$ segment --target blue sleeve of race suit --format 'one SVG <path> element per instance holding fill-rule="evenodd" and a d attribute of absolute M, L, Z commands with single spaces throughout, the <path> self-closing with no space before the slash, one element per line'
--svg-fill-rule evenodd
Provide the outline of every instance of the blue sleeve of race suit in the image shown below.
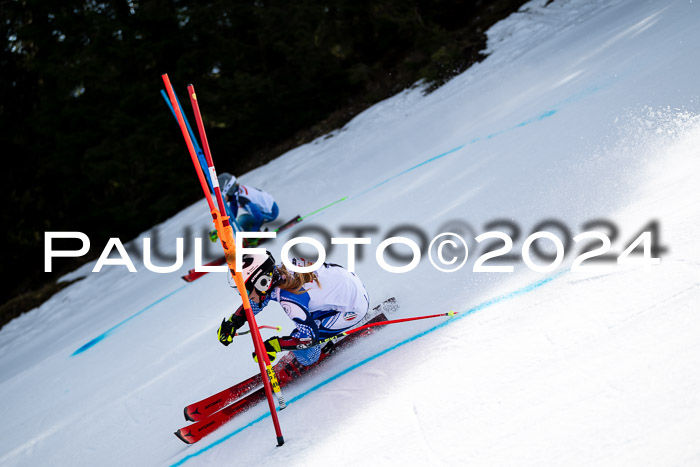
<path fill-rule="evenodd" d="M 287 315 L 292 320 L 299 331 L 304 334 L 304 337 L 311 337 L 315 339 L 319 339 L 319 333 L 318 326 L 312 318 L 309 309 L 309 304 L 310 298 L 308 293 L 295 294 L 285 290 L 279 289 L 279 295 L 276 299 L 280 304 Z"/>
<path fill-rule="evenodd" d="M 254 315 L 257 315 L 260 311 L 268 305 L 270 301 L 270 297 L 268 296 L 267 296 L 264 301 L 258 304 L 254 300 L 250 300 L 250 303 L 251 309 L 254 313 Z M 241 305 L 241 310 L 243 307 L 243 305 Z"/>

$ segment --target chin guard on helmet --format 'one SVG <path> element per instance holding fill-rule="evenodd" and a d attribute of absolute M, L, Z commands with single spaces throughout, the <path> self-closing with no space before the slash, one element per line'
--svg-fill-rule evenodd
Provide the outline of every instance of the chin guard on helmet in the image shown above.
<path fill-rule="evenodd" d="M 241 270 L 248 295 L 254 290 L 263 299 L 278 279 L 274 258 L 268 250 L 265 255 L 254 255 L 246 254 L 242 256 L 242 266 Z"/>

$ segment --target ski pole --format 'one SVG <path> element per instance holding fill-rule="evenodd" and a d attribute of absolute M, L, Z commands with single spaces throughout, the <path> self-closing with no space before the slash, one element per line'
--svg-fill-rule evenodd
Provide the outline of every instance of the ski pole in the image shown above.
<path fill-rule="evenodd" d="M 262 325 L 257 328 L 259 329 L 273 329 L 277 331 L 277 332 L 281 332 L 283 327 L 279 326 L 272 326 Z M 234 336 L 239 336 L 248 334 L 252 331 L 250 330 L 246 330 L 248 331 L 237 332 Z"/>
<path fill-rule="evenodd" d="M 365 329 L 377 326 L 381 326 L 403 322 L 427 319 L 447 316 L 452 317 L 459 313 L 452 311 L 449 312 L 431 315 L 407 318 L 383 321 L 379 322 L 366 324 L 362 326 L 348 330 L 325 339 L 315 341 L 311 341 L 308 343 L 282 347 L 282 350 L 302 350 L 333 341 Z"/>
<path fill-rule="evenodd" d="M 450 317 L 454 316 L 459 313 L 452 311 L 448 311 L 450 312 L 444 313 L 415 317 L 399 319 L 383 321 L 375 323 L 366 324 L 357 328 L 354 328 L 344 332 L 345 335 L 349 335 L 364 329 L 372 327 L 411 321 L 427 319 L 432 318 L 448 316 Z"/>

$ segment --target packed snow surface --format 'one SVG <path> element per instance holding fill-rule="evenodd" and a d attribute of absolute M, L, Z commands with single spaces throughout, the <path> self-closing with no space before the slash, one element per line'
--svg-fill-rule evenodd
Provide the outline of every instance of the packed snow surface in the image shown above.
<path fill-rule="evenodd" d="M 250 337 L 238 337 L 227 349 L 216 342 L 216 328 L 241 302 L 223 273 L 211 273 L 188 285 L 179 277 L 195 264 L 190 250 L 179 273 L 157 274 L 145 268 L 140 238 L 127 245 L 138 272 L 109 264 L 94 274 L 92 262 L 66 278 L 85 277 L 0 330 L 0 398 L 7 430 L 0 440 L 0 465 L 365 465 L 700 465 L 700 241 L 696 234 L 700 219 L 700 90 L 700 2 L 689 0 L 638 1 L 542 0 L 531 2 L 489 30 L 488 57 L 428 96 L 417 86 L 368 109 L 339 131 L 290 152 L 239 178 L 275 195 L 281 210 L 280 220 L 311 214 L 268 247 L 278 259 L 283 242 L 310 226 L 323 227 L 334 237 L 355 236 L 348 226 L 375 227 L 356 267 L 375 304 L 393 295 L 401 304 L 393 319 L 456 311 L 457 316 L 387 326 L 331 359 L 304 380 L 283 390 L 291 405 L 279 414 L 286 445 L 277 447 L 266 405 L 262 403 L 195 445 L 185 446 L 172 432 L 186 425 L 181 408 L 257 372 Z M 415 270 L 401 274 L 384 271 L 374 258 L 377 245 L 388 235 L 430 239 L 448 231 L 462 234 L 470 248 L 466 266 L 454 273 L 439 272 L 425 255 Z M 539 273 L 522 261 L 489 260 L 485 265 L 513 265 L 514 272 L 473 272 L 477 257 L 504 244 L 492 239 L 477 244 L 476 235 L 499 229 L 514 238 L 511 254 L 520 255 L 526 237 L 537 229 L 551 231 L 571 248 L 560 267 Z M 656 265 L 597 263 L 597 270 L 574 272 L 570 267 L 586 242 L 571 240 L 583 231 L 598 230 L 613 239 L 609 254 L 618 255 L 645 229 L 651 231 L 661 262 Z M 159 236 L 159 249 L 174 256 L 176 238 L 211 229 L 209 211 L 203 199 L 141 237 Z M 258 316 L 259 324 L 282 325 L 284 335 L 293 325 L 275 304 Z M 327 260 L 347 265 L 347 249 L 336 246 Z M 550 240 L 541 240 L 540 248 L 554 253 Z M 442 252 L 448 259 L 457 251 L 447 246 Z M 545 267 L 548 261 L 532 256 L 535 263 Z M 186 83 L 174 83 L 181 95 Z"/>

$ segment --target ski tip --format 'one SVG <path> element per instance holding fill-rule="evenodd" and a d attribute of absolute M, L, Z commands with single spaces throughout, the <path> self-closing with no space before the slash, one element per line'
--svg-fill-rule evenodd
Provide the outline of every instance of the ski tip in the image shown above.
<path fill-rule="evenodd" d="M 176 436 L 182 441 L 187 444 L 192 444 L 192 442 L 186 439 L 184 435 L 183 436 L 182 431 L 181 429 L 175 432 L 174 431 L 175 436 Z"/>
<path fill-rule="evenodd" d="M 184 418 L 188 421 L 192 422 L 196 421 L 190 416 L 188 409 L 188 406 L 183 409 L 184 414 Z"/>

